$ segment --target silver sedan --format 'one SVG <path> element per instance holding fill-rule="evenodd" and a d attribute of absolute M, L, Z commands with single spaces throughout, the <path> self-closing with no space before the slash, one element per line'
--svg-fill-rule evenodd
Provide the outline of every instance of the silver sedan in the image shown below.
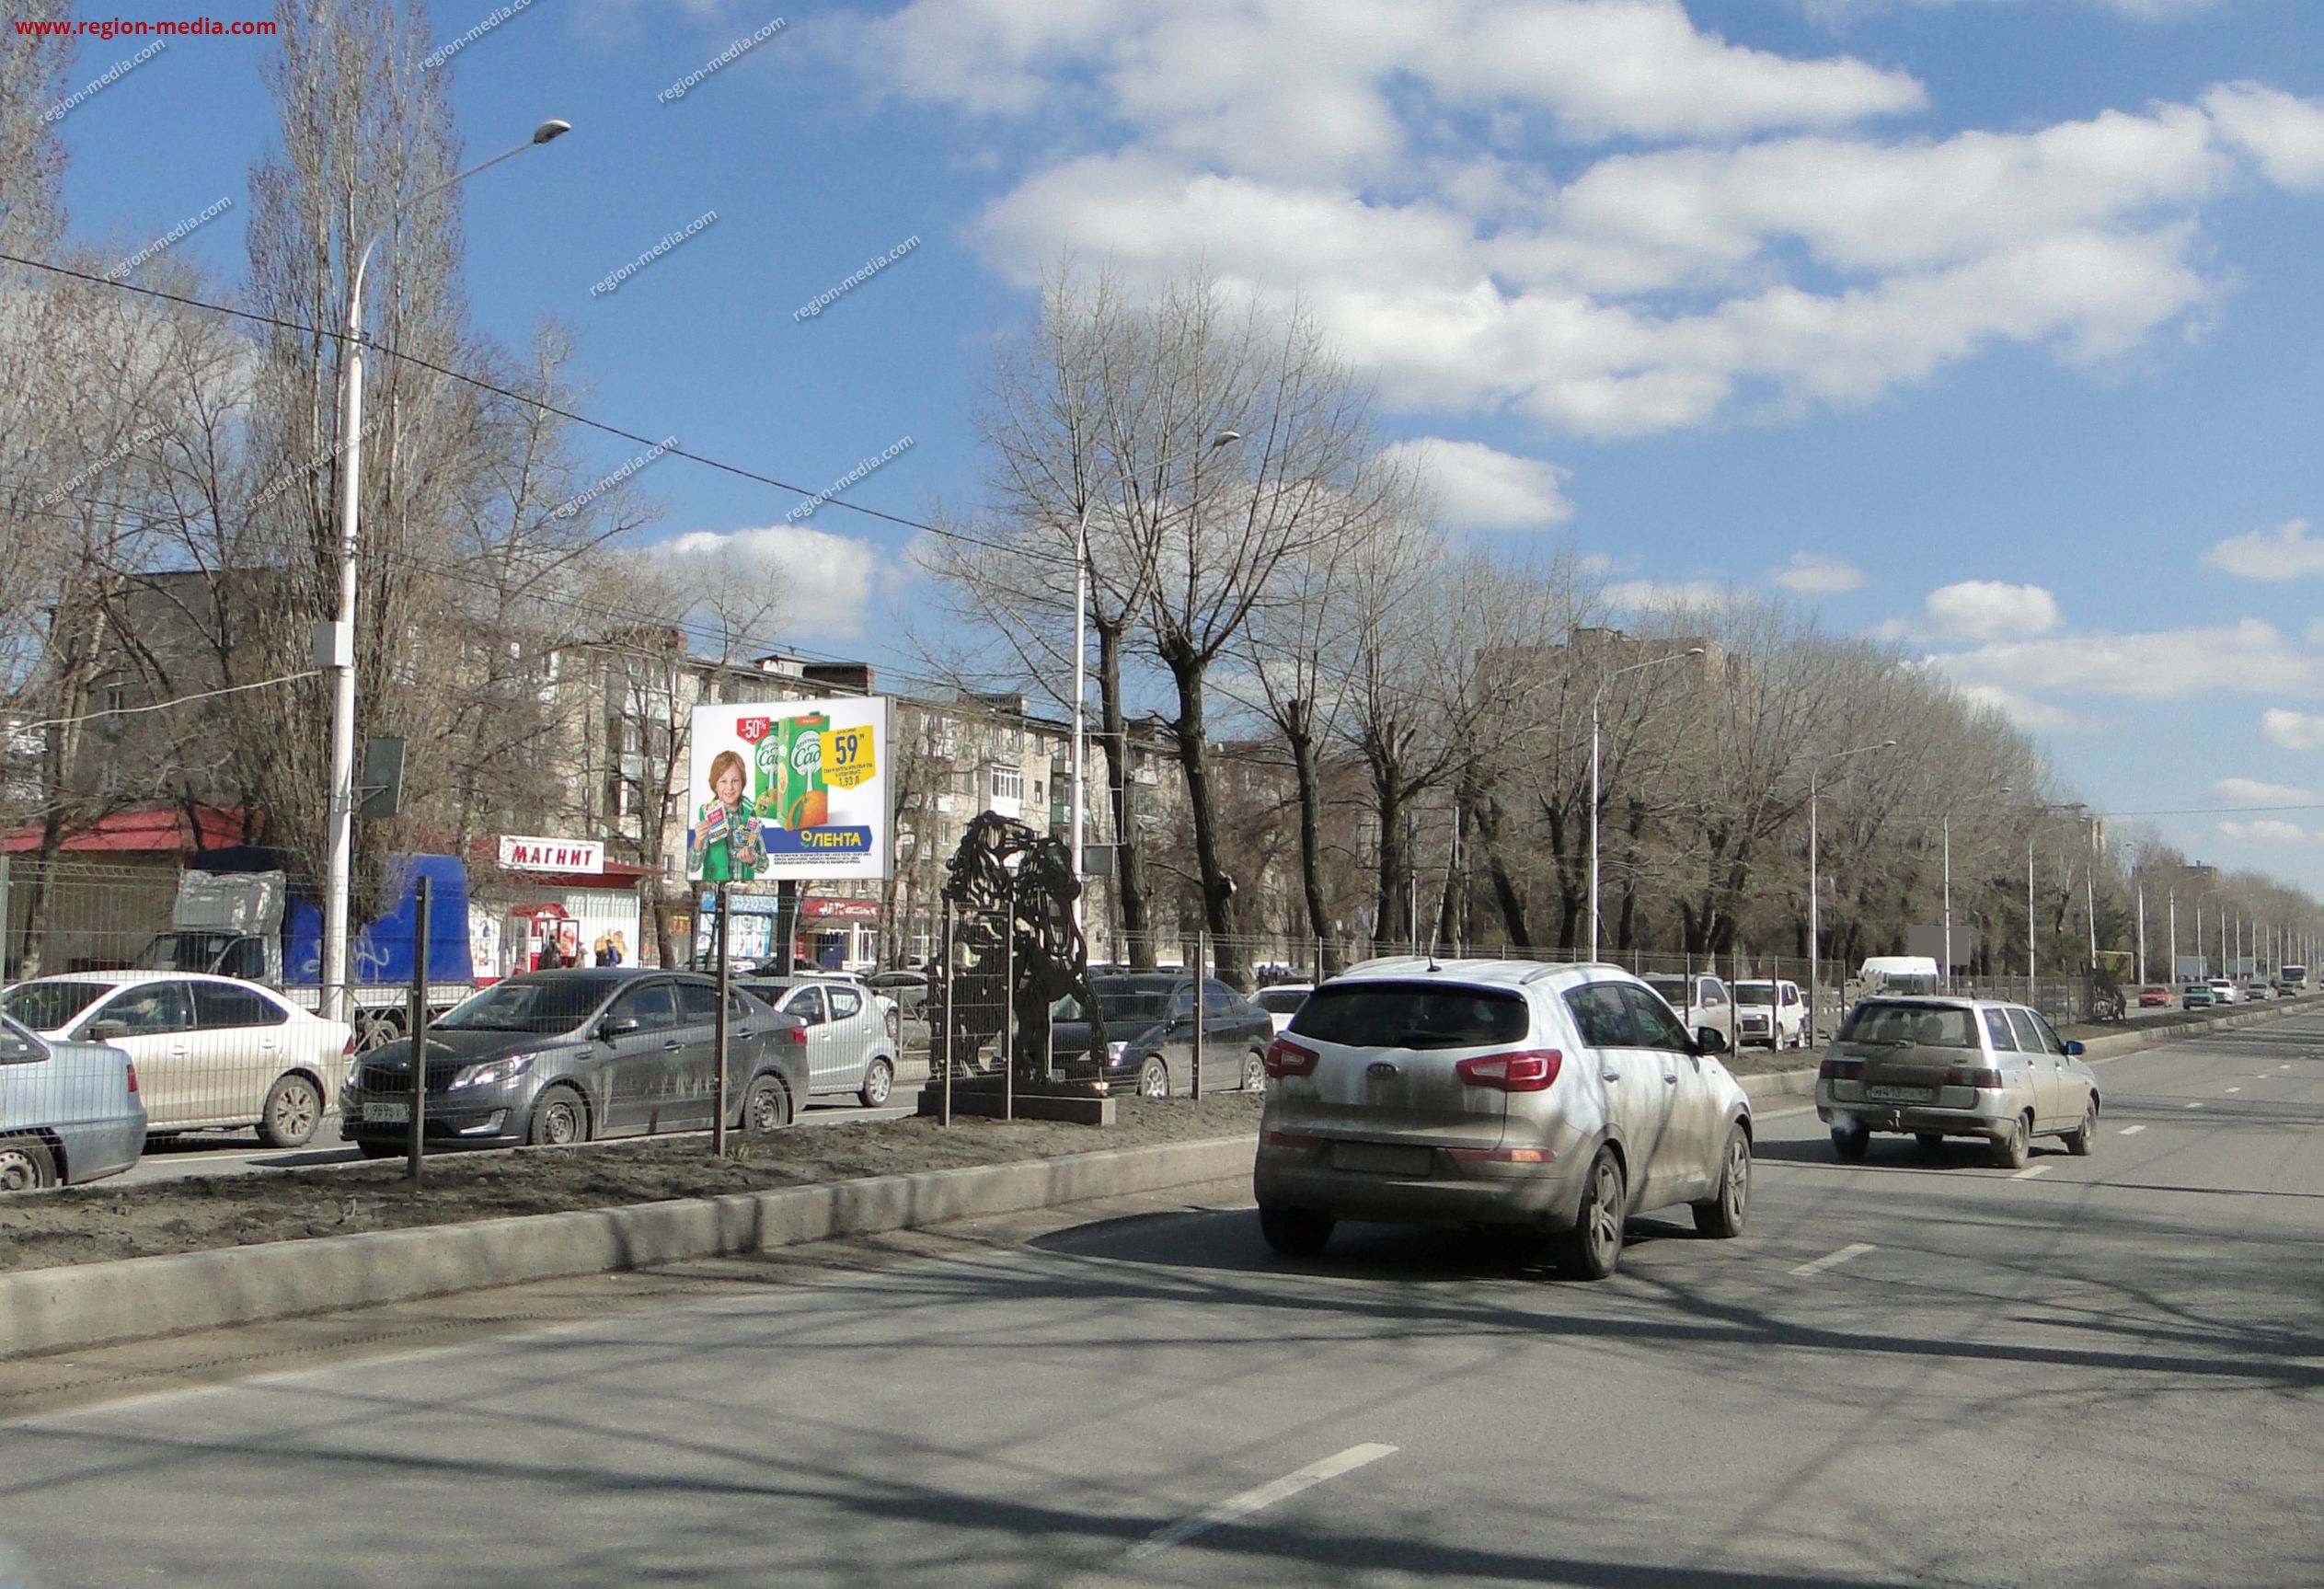
<path fill-rule="evenodd" d="M 34 1190 L 90 1180 L 131 1169 L 142 1153 L 147 1124 L 132 1060 L 119 1048 L 44 1039 L 18 1022 L 0 1017 L 0 1192 Z"/>

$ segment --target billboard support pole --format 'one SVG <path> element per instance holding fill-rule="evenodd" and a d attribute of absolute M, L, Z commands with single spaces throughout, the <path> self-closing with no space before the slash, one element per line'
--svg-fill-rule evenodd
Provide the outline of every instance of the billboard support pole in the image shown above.
<path fill-rule="evenodd" d="M 722 1160 L 727 1157 L 727 1122 L 730 1095 L 730 1033 L 731 963 L 729 950 L 729 934 L 731 919 L 729 885 L 721 881 L 716 891 L 716 950 L 717 1007 L 714 1033 L 715 1060 L 713 1150 L 715 1158 Z"/>
<path fill-rule="evenodd" d="M 423 1180 L 426 1053 L 429 1031 L 429 971 L 427 947 L 430 941 L 432 879 L 424 873 L 417 879 L 415 895 L 415 942 L 418 947 L 414 959 L 408 1029 L 411 1035 L 409 1054 L 410 1098 L 407 1178 L 411 1186 L 419 1186 Z"/>

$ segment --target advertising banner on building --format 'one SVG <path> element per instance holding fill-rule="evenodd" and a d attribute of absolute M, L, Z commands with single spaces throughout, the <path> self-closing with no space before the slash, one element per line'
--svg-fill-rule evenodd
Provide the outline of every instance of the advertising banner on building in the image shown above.
<path fill-rule="evenodd" d="M 691 715 L 691 774 L 685 803 L 688 815 L 687 877 L 699 882 L 742 881 L 786 878 L 887 878 L 892 865 L 890 701 L 877 697 L 700 705 Z"/>

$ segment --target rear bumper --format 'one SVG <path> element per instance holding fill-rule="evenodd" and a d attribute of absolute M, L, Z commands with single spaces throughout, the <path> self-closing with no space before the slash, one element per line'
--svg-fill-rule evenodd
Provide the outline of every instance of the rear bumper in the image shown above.
<path fill-rule="evenodd" d="M 2010 1116 L 2003 1102 L 1964 1111 L 1932 1106 L 1827 1102 L 1819 1099 L 1817 1109 L 1818 1119 L 1831 1125 L 1855 1125 L 1865 1130 L 1925 1134 L 1994 1136 L 2000 1134 Z"/>
<path fill-rule="evenodd" d="M 1330 1164 L 1331 1143 L 1320 1140 L 1314 1147 L 1279 1147 L 1261 1142 L 1254 1164 L 1254 1198 L 1262 1204 L 1317 1210 L 1348 1221 L 1441 1226 L 1505 1226 L 1553 1231 L 1569 1229 L 1575 1224 L 1589 1157 L 1582 1153 L 1543 1166 L 1456 1160 L 1446 1149 L 1432 1149 L 1430 1173 L 1421 1177 L 1337 1169 Z"/>

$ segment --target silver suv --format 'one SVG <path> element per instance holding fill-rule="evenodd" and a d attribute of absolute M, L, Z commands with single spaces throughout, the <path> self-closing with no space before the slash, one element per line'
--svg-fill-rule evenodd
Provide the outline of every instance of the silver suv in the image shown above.
<path fill-rule="evenodd" d="M 1927 1148 L 1951 1135 L 1985 1138 L 1996 1164 L 2014 1169 L 2025 1166 L 2033 1136 L 2059 1135 L 2072 1155 L 2088 1156 L 2094 1147 L 2100 1100 L 2095 1076 L 2081 1058 L 2082 1044 L 2062 1041 L 2039 1011 L 2019 1005 L 1967 998 L 1897 997 L 1862 1000 L 1851 1010 L 1819 1069 L 1815 1096 L 1819 1117 L 1830 1124 L 1835 1152 L 1842 1159 L 1861 1159 L 1874 1131 L 1910 1133 Z"/>
<path fill-rule="evenodd" d="M 1594 1279 L 1615 1271 L 1629 1214 L 1690 1203 L 1698 1229 L 1719 1238 L 1741 1235 L 1747 1208 L 1752 1133 L 1748 1099 L 1717 1056 L 1725 1045 L 1714 1032 L 1693 1040 L 1664 1001 L 1636 977 L 1613 966 L 1406 958 L 1366 962 L 1314 990 L 1267 1054 L 1269 1084 L 1253 1179 L 1263 1236 L 1276 1251 L 1301 1256 L 1320 1250 L 1339 1220 L 1518 1227 L 1549 1234 L 1559 1268 Z"/>

